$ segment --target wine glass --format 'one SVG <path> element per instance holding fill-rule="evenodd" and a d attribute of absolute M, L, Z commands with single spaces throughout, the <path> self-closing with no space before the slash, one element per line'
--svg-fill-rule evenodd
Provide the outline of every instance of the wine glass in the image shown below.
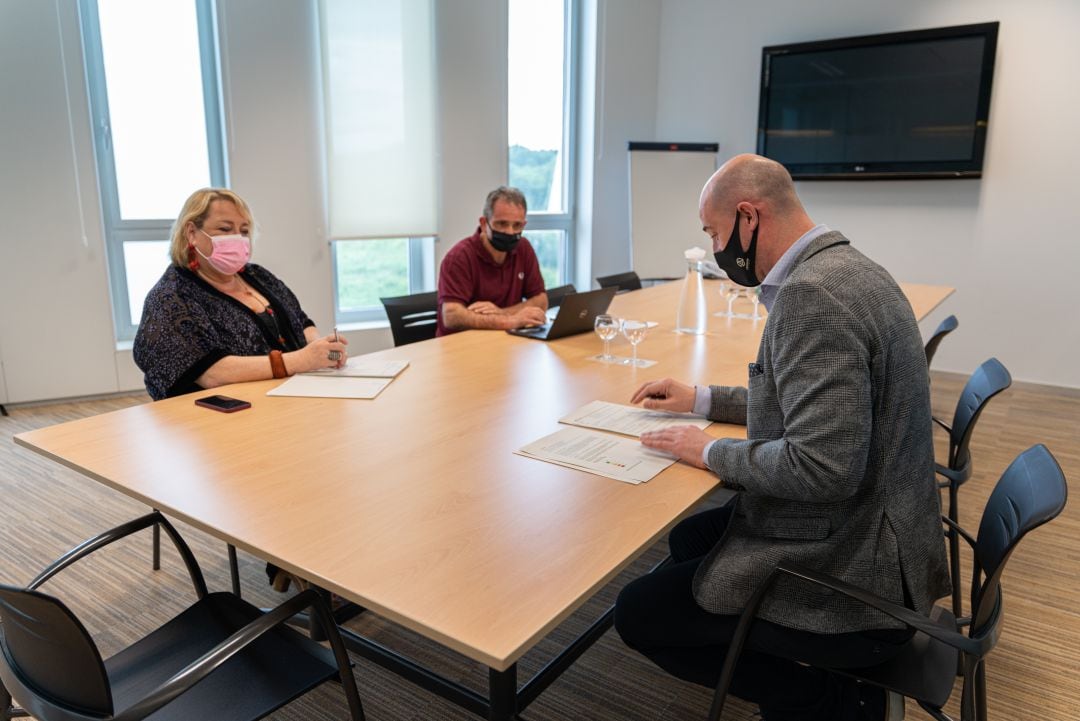
<path fill-rule="evenodd" d="M 738 317 L 734 310 L 734 305 L 737 299 L 742 295 L 743 287 L 736 283 L 729 280 L 726 287 L 726 292 L 728 301 L 727 308 L 727 317 L 731 318 Z"/>
<path fill-rule="evenodd" d="M 630 364 L 636 368 L 639 364 L 637 354 L 637 346 L 645 338 L 648 328 L 647 322 L 636 320 L 624 320 L 622 323 L 622 333 L 630 343 L 632 347 L 632 359 Z"/>
<path fill-rule="evenodd" d="M 728 293 L 728 317 L 737 318 L 745 318 L 755 320 L 759 320 L 761 316 L 759 305 L 759 295 L 760 289 L 757 287 L 746 287 L 733 284 Z M 751 309 L 747 310 L 745 301 L 738 304 L 742 307 L 736 312 L 735 305 L 739 302 L 739 298 L 743 298 L 751 304 Z"/>
<path fill-rule="evenodd" d="M 599 359 L 605 362 L 610 362 L 614 359 L 610 354 L 610 341 L 618 334 L 620 325 L 619 319 L 612 315 L 608 314 L 600 314 L 596 316 L 594 323 L 594 329 L 596 333 L 604 343 L 603 355 Z"/>
<path fill-rule="evenodd" d="M 749 290 L 749 292 L 753 307 L 751 319 L 755 321 L 759 320 L 761 317 L 759 304 L 760 300 L 761 287 L 757 286 Z"/>
<path fill-rule="evenodd" d="M 727 299 L 729 291 L 734 284 L 722 269 L 718 269 L 711 272 L 718 278 L 717 287 L 718 292 L 721 298 Z M 730 317 L 730 311 L 720 310 L 713 314 L 717 317 Z"/>

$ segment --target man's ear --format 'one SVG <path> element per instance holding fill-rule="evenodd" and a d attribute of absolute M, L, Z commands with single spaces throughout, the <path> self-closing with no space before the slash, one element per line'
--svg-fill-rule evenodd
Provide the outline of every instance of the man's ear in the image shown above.
<path fill-rule="evenodd" d="M 748 229 L 752 231 L 757 227 L 758 220 L 758 213 L 756 208 L 748 201 L 743 201 L 737 204 L 736 208 L 739 215 L 739 219 L 740 223 L 747 222 L 749 225 Z"/>

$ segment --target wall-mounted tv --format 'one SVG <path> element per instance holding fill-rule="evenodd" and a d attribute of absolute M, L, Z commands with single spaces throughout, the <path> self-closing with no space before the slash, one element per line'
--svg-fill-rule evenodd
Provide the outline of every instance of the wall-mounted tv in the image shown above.
<path fill-rule="evenodd" d="M 910 178 L 981 177 L 989 111 L 998 22 L 764 47 L 763 52 L 757 147 L 758 153 L 784 164 L 795 179 Z"/>

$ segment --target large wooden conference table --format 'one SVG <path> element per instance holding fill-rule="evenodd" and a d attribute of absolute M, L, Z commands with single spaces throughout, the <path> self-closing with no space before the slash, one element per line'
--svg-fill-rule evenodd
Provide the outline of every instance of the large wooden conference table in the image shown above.
<path fill-rule="evenodd" d="M 610 311 L 622 317 L 659 322 L 639 348 L 639 357 L 659 361 L 648 370 L 588 361 L 602 346 L 594 334 L 585 334 L 547 343 L 496 332 L 473 331 L 378 352 L 376 358 L 408 359 L 410 366 L 373 401 L 265 396 L 281 380 L 238 384 L 18 434 L 14 441 L 289 571 L 489 667 L 489 696 L 483 696 L 362 639 L 352 639 L 358 651 L 480 715 L 499 720 L 512 719 L 611 624 L 603 618 L 560 658 L 519 689 L 516 660 L 718 488 L 716 476 L 678 462 L 646 484 L 632 485 L 515 455 L 512 451 L 558 429 L 557 419 L 592 399 L 626 403 L 639 383 L 668 375 L 698 383 L 745 384 L 748 362 L 754 359 L 764 321 L 711 317 L 708 335 L 691 337 L 673 332 L 680 282 L 616 296 Z M 904 285 L 918 319 L 925 316 L 953 291 L 949 287 Z M 252 402 L 252 409 L 226 415 L 193 405 L 193 398 L 220 392 Z M 745 436 L 743 427 L 714 425 L 708 431 L 716 436 Z M 707 284 L 711 312 L 723 306 L 716 284 Z M 628 343 L 613 343 L 614 353 L 629 355 Z"/>

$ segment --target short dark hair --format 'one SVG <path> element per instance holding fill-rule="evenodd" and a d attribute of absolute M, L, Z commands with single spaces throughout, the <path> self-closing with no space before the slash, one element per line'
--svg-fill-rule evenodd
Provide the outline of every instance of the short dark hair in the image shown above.
<path fill-rule="evenodd" d="M 499 186 L 488 194 L 484 203 L 483 212 L 484 217 L 490 221 L 495 203 L 500 200 L 521 207 L 527 212 L 528 208 L 525 196 L 519 189 L 507 186 Z"/>

